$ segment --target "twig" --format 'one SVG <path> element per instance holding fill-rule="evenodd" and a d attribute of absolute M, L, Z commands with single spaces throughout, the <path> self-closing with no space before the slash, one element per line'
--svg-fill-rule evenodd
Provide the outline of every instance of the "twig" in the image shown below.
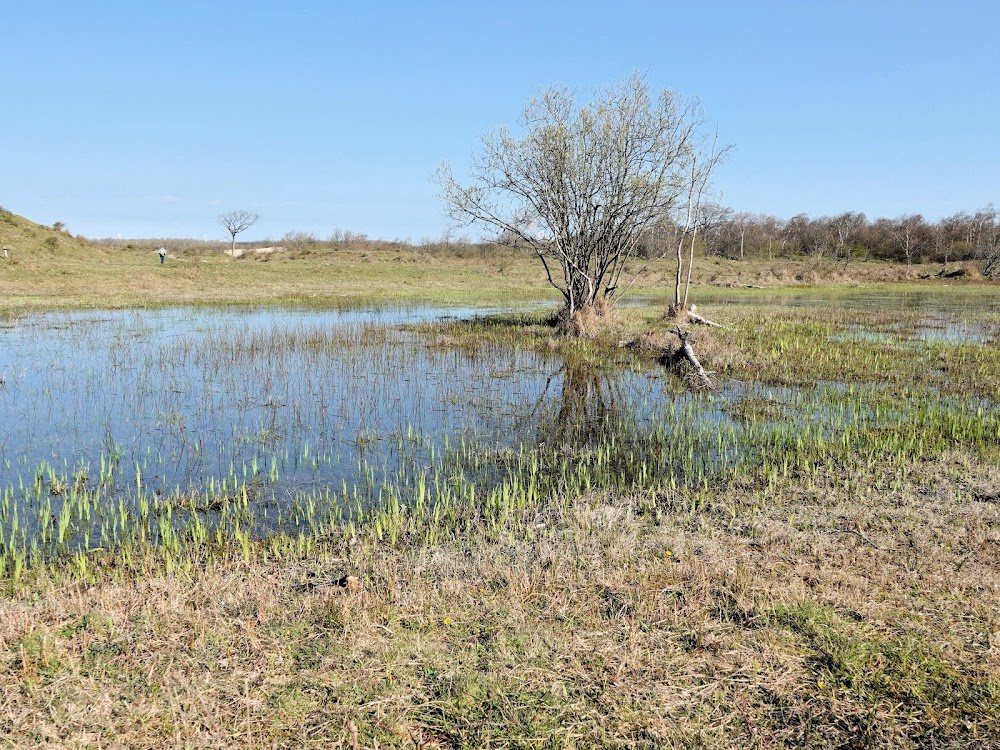
<path fill-rule="evenodd" d="M 856 530 L 850 529 L 842 529 L 836 528 L 831 531 L 846 534 L 853 534 L 869 545 L 881 551 L 890 551 L 878 545 L 862 533 Z"/>

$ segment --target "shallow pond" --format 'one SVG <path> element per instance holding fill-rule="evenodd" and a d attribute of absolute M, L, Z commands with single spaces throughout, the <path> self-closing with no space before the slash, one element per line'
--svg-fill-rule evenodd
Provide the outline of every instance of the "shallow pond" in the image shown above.
<path fill-rule="evenodd" d="M 181 309 L 47 314 L 17 319 L 0 330 L 0 547 L 33 550 L 38 538 L 55 550 L 76 540 L 123 539 L 126 511 L 140 514 L 140 525 L 155 524 L 146 505 L 168 498 L 203 498 L 186 507 L 217 508 L 219 498 L 242 497 L 244 522 L 256 529 L 296 527 L 307 515 L 300 509 L 313 503 L 372 505 L 389 493 L 411 497 L 431 479 L 439 492 L 486 489 L 530 475 L 554 492 L 600 486 L 620 489 L 706 486 L 710 477 L 756 461 L 766 445 L 774 456 L 812 441 L 835 441 L 849 430 L 908 415 L 834 382 L 803 390 L 728 382 L 715 394 L 693 394 L 654 363 L 628 362 L 605 368 L 485 342 L 457 348 L 400 326 L 445 318 L 467 318 L 490 310 L 420 308 L 356 311 L 185 308 Z M 980 406 L 957 403 L 959 413 Z"/>
<path fill-rule="evenodd" d="M 316 487 L 375 483 L 432 463 L 441 452 L 462 444 L 508 448 L 538 438 L 539 420 L 547 414 L 574 425 L 625 414 L 632 423 L 648 425 L 669 403 L 689 396 L 664 392 L 659 371 L 605 373 L 568 371 L 557 358 L 490 346 L 473 350 L 436 347 L 422 337 L 398 329 L 401 324 L 472 315 L 472 310 L 419 309 L 383 311 L 223 310 L 185 309 L 44 315 L 21 320 L 0 332 L 0 437 L 0 487 L 22 486 L 40 471 L 91 485 L 113 471 L 152 492 L 200 491 L 208 481 L 260 479 L 278 496 Z"/>

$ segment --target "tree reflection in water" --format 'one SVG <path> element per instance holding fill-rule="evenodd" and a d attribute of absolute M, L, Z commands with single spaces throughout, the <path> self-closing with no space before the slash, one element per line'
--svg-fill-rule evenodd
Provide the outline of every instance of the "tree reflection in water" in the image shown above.
<path fill-rule="evenodd" d="M 564 362 L 557 372 L 549 376 L 543 393 L 535 407 L 532 418 L 535 443 L 559 452 L 577 453 L 604 445 L 614 437 L 620 442 L 621 437 L 635 431 L 637 421 L 631 407 L 623 394 L 621 373 L 613 369 L 602 368 L 588 362 Z"/>

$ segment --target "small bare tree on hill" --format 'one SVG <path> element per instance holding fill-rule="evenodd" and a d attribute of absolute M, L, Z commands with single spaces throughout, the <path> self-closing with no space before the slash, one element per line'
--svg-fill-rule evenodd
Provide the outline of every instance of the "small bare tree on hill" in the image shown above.
<path fill-rule="evenodd" d="M 235 246 L 236 236 L 256 223 L 259 218 L 259 214 L 244 210 L 236 210 L 221 214 L 217 217 L 218 221 L 227 231 L 231 236 L 231 256 L 235 257 Z"/>
<path fill-rule="evenodd" d="M 653 96 L 643 78 L 636 73 L 624 81 L 598 91 L 589 104 L 580 104 L 572 91 L 559 87 L 548 87 L 526 105 L 519 120 L 519 135 L 504 126 L 482 138 L 481 150 L 471 165 L 471 184 L 460 184 L 446 164 L 437 171 L 442 197 L 452 218 L 462 225 L 482 225 L 495 231 L 501 243 L 531 248 L 540 260 L 550 283 L 563 295 L 565 305 L 559 321 L 564 332 L 584 335 L 595 317 L 603 314 L 619 287 L 627 261 L 641 249 L 643 236 L 664 217 L 675 214 L 683 204 L 693 205 L 692 179 L 701 181 L 704 164 L 714 159 L 702 156 L 704 119 L 699 101 L 684 101 L 668 89 Z M 702 185 L 694 191 L 700 197 Z"/>

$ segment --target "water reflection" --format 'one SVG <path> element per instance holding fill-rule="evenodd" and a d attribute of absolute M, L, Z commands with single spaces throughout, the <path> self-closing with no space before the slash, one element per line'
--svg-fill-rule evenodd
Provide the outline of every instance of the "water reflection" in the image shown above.
<path fill-rule="evenodd" d="M 562 364 L 546 381 L 545 388 L 532 416 L 531 427 L 536 443 L 556 449 L 576 448 L 583 449 L 599 446 L 613 433 L 621 433 L 623 428 L 634 427 L 638 418 L 629 408 L 623 409 L 623 404 L 633 407 L 624 393 L 626 385 L 621 373 L 615 373 L 585 361 Z"/>
<path fill-rule="evenodd" d="M 398 326 L 446 315 L 467 317 L 479 311 L 429 308 L 349 312 L 267 308 L 259 310 L 170 310 L 56 314 L 20 319 L 0 331 L 0 492 L 16 501 L 40 480 L 56 495 L 55 480 L 114 497 L 134 495 L 136 487 L 165 496 L 251 481 L 276 506 L 298 493 L 356 488 L 376 497 L 383 484 L 406 486 L 441 466 L 444 455 L 471 480 L 487 484 L 503 479 L 503 465 L 483 465 L 482 456 L 540 449 L 553 470 L 563 471 L 566 461 L 589 462 L 615 483 L 650 472 L 697 481 L 748 454 L 745 426 L 761 422 L 732 418 L 734 400 L 780 396 L 789 406 L 782 421 L 851 424 L 860 417 L 813 406 L 824 395 L 763 389 L 750 395 L 728 386 L 715 399 L 672 390 L 661 370 L 606 369 L 593 364 L 486 343 L 467 348 L 443 347 Z"/>
<path fill-rule="evenodd" d="M 0 393 L 0 491 L 30 486 L 38 475 L 59 475 L 115 495 L 136 486 L 165 495 L 202 490 L 210 483 L 256 480 L 277 498 L 324 488 L 372 486 L 420 475 L 446 452 L 460 453 L 463 445 L 513 449 L 523 444 L 592 446 L 611 430 L 651 423 L 661 402 L 660 387 L 650 374 L 602 371 L 585 364 L 565 365 L 555 357 L 495 346 L 470 349 L 434 347 L 418 335 L 399 330 L 398 324 L 473 312 L 424 308 L 419 310 L 352 312 L 285 310 L 178 310 L 59 314 L 28 319 L 0 332 L 0 370 L 9 374 Z"/>

